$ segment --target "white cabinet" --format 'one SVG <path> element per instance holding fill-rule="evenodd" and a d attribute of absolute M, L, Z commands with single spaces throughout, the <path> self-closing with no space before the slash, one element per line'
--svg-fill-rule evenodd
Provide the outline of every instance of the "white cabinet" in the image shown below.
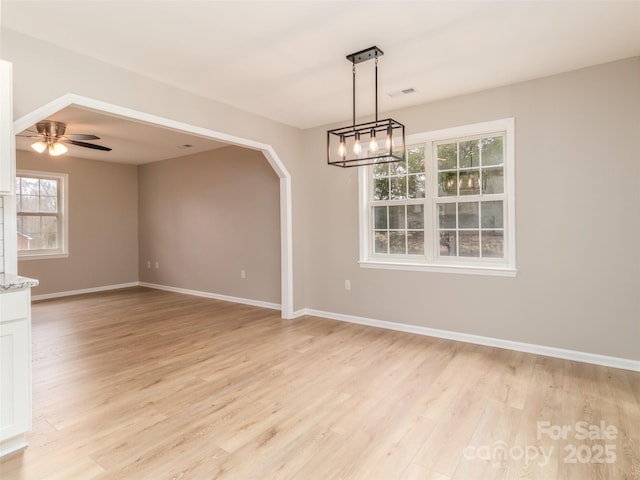
<path fill-rule="evenodd" d="M 30 305 L 31 301 L 30 288 L 19 289 L 0 293 L 0 456 L 19 450 L 27 446 L 26 434 L 31 428 L 31 324 Z"/>
<path fill-rule="evenodd" d="M 13 130 L 13 112 L 12 83 L 12 64 L 6 61 L 0 60 L 0 194 L 12 194 L 14 190 L 15 174 L 15 138 Z"/>

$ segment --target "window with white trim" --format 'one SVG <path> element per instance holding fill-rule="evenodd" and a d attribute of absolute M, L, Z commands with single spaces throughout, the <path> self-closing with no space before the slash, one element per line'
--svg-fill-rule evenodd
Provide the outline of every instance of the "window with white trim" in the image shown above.
<path fill-rule="evenodd" d="M 16 177 L 17 242 L 18 254 L 19 258 L 53 258 L 68 255 L 67 242 L 67 220 L 68 222 L 66 195 L 68 176 L 64 174 L 28 171 L 18 171 Z"/>
<path fill-rule="evenodd" d="M 362 169 L 360 173 L 360 264 L 365 267 L 511 275 L 515 273 L 514 144 L 514 119 L 505 119 L 409 136 L 407 138 L 407 159 L 403 162 L 377 165 Z"/>

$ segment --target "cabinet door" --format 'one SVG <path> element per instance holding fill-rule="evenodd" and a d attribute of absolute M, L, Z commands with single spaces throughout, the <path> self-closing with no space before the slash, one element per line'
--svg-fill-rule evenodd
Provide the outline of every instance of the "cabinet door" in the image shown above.
<path fill-rule="evenodd" d="M 12 85 L 12 63 L 0 60 L 0 194 L 12 194 L 14 190 L 15 162 L 15 139 L 13 129 L 13 108 Z"/>
<path fill-rule="evenodd" d="M 18 320 L 9 321 L 0 323 L 0 441 L 22 434 L 30 429 L 30 357 L 29 322 L 27 318 Z"/>

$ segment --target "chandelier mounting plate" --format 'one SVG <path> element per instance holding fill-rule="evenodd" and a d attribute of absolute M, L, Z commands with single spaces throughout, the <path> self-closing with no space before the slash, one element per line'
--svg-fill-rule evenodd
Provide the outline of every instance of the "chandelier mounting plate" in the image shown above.
<path fill-rule="evenodd" d="M 384 52 L 376 46 L 371 47 L 348 55 L 346 57 L 351 63 L 356 64 L 384 55 Z"/>

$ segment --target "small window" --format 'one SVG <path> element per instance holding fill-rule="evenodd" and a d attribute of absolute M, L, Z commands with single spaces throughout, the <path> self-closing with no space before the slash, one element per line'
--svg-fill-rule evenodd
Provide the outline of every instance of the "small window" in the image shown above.
<path fill-rule="evenodd" d="M 500 120 L 414 135 L 407 137 L 407 157 L 404 162 L 377 165 L 360 170 L 360 264 L 365 267 L 512 275 L 515 271 L 514 154 L 514 119 Z"/>
<path fill-rule="evenodd" d="M 17 241 L 18 254 L 20 258 L 35 258 L 68 256 L 67 242 L 67 213 L 66 194 L 68 176 L 64 174 L 23 171 L 18 171 L 16 178 Z"/>

